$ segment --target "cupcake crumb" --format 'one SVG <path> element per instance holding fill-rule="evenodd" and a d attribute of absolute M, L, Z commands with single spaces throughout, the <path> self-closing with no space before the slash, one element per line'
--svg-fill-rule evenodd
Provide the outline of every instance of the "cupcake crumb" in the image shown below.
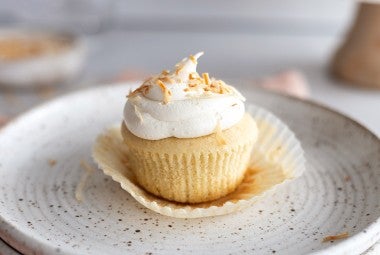
<path fill-rule="evenodd" d="M 49 166 L 52 167 L 56 165 L 57 164 L 57 160 L 53 159 L 49 159 L 48 162 Z"/>
<path fill-rule="evenodd" d="M 349 237 L 349 233 L 348 232 L 344 232 L 340 234 L 327 236 L 323 238 L 322 242 L 326 242 L 338 240 L 343 239 Z"/>
<path fill-rule="evenodd" d="M 84 160 L 81 160 L 80 165 L 81 168 L 85 170 L 85 171 L 82 175 L 80 180 L 75 190 L 75 197 L 78 202 L 82 202 L 83 200 L 83 190 L 85 186 L 86 182 L 88 178 L 94 171 L 94 169 L 90 166 L 88 162 Z"/>

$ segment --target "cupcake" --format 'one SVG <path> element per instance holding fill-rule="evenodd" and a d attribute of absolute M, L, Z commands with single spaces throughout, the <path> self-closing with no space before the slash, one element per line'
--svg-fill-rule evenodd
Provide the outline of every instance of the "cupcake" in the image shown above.
<path fill-rule="evenodd" d="M 138 88 L 129 94 L 124 110 L 124 120 L 121 127 L 123 139 L 129 150 L 128 155 L 128 166 L 134 174 L 139 185 L 148 192 L 167 200 L 182 203 L 198 203 L 215 200 L 227 195 L 235 190 L 243 180 L 254 144 L 257 140 L 258 132 L 255 121 L 245 110 L 244 103 L 245 99 L 236 89 L 220 80 L 210 78 L 208 73 L 198 74 L 196 70 L 198 58 L 204 54 L 202 52 L 184 59 L 176 65 L 173 71 L 164 70 L 161 74 L 152 77 L 147 80 Z"/>

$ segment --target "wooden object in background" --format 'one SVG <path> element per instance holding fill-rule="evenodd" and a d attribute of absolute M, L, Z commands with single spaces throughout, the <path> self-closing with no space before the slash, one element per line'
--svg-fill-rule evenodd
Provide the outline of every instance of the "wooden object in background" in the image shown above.
<path fill-rule="evenodd" d="M 333 58 L 331 67 L 334 75 L 355 85 L 365 87 L 371 87 L 380 89 L 380 3 L 361 2 L 359 7 L 356 18 L 348 34 L 346 39 L 338 50 Z"/>

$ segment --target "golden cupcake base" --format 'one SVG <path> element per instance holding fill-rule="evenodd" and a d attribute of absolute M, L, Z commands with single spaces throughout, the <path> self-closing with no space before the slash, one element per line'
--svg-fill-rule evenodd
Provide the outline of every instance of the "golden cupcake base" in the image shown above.
<path fill-rule="evenodd" d="M 156 196 L 172 201 L 184 203 L 199 203 L 218 199 L 234 191 L 242 181 L 248 165 L 253 146 L 257 139 L 258 135 L 256 123 L 248 113 L 237 124 L 221 133 L 225 143 L 219 144 L 216 133 L 205 136 L 194 138 L 176 138 L 172 137 L 153 141 L 140 138 L 134 135 L 122 124 L 121 132 L 125 142 L 129 149 L 128 155 L 130 167 L 133 171 L 140 186 Z"/>

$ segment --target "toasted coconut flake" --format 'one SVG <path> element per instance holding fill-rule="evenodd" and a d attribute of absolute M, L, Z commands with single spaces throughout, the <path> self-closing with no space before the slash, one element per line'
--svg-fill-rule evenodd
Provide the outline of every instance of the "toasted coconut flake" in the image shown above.
<path fill-rule="evenodd" d="M 195 79 L 199 79 L 200 78 L 198 73 L 194 72 L 193 72 L 189 74 L 189 78 L 190 80 Z"/>
<path fill-rule="evenodd" d="M 161 80 L 157 80 L 156 84 L 160 87 L 163 92 L 167 90 L 166 86 L 165 85 Z"/>
<path fill-rule="evenodd" d="M 209 74 L 207 73 L 203 73 L 202 76 L 204 80 L 204 83 L 207 85 L 211 84 L 210 83 Z"/>
<path fill-rule="evenodd" d="M 129 93 L 128 98 L 131 98 L 135 96 L 140 93 L 143 93 L 141 94 L 145 95 L 149 93 L 150 85 L 143 85 L 141 86 L 135 90 Z"/>
<path fill-rule="evenodd" d="M 218 120 L 218 122 L 215 129 L 215 136 L 217 140 L 218 144 L 222 146 L 227 144 L 221 128 L 220 122 Z"/>
<path fill-rule="evenodd" d="M 196 82 L 191 82 L 193 83 L 190 83 L 187 85 L 191 88 L 195 87 L 200 84 Z"/>
<path fill-rule="evenodd" d="M 213 82 L 212 80 L 210 86 L 215 88 L 218 87 L 219 87 L 219 85 L 218 81 L 213 80 Z"/>
<path fill-rule="evenodd" d="M 49 166 L 52 167 L 56 165 L 57 164 L 57 160 L 53 159 L 49 159 L 48 162 Z"/>
<path fill-rule="evenodd" d="M 208 76 L 209 82 L 208 88 L 207 86 L 205 90 L 206 91 L 212 91 L 213 93 L 224 94 L 231 93 L 231 90 L 228 85 L 226 85 L 223 81 L 219 80 L 209 79 L 209 77 Z M 206 78 L 206 76 L 204 80 L 208 79 Z"/>
<path fill-rule="evenodd" d="M 167 76 L 160 78 L 161 81 L 165 83 L 165 82 L 171 84 L 175 83 L 174 82 L 174 80 Z"/>
<path fill-rule="evenodd" d="M 131 98 L 138 94 L 140 92 L 136 90 L 134 91 L 130 91 L 128 95 L 127 94 L 127 98 Z"/>
<path fill-rule="evenodd" d="M 82 175 L 78 184 L 76 187 L 75 192 L 75 197 L 78 202 L 82 202 L 83 200 L 83 190 L 85 186 L 86 182 L 88 178 L 94 171 L 94 169 L 89 165 L 87 161 L 83 160 L 81 160 L 80 164 L 81 168 L 85 170 L 85 171 Z"/>
<path fill-rule="evenodd" d="M 192 55 L 190 55 L 189 58 L 194 64 L 197 64 L 197 59 Z"/>
<path fill-rule="evenodd" d="M 171 71 L 164 69 L 166 70 L 162 70 L 161 74 L 164 75 L 168 75 L 170 72 Z"/>
<path fill-rule="evenodd" d="M 142 89 L 142 93 L 145 95 L 149 93 L 150 87 L 151 86 L 146 86 Z"/>
<path fill-rule="evenodd" d="M 167 88 L 164 83 L 160 80 L 157 80 L 156 84 L 159 86 L 164 94 L 164 96 L 163 103 L 165 104 L 169 103 L 171 95 L 171 91 L 167 89 Z"/>
<path fill-rule="evenodd" d="M 178 74 L 185 68 L 186 63 L 183 61 L 191 61 L 195 64 L 197 64 L 197 58 L 203 54 L 199 53 L 194 56 L 190 55 L 187 59 L 184 59 L 179 63 L 175 65 L 175 69 L 173 74 L 170 70 L 163 70 L 159 75 L 151 77 L 145 81 L 141 87 L 132 92 L 128 96 L 129 98 L 141 93 L 145 95 L 149 93 L 149 88 L 157 84 L 161 89 L 164 95 L 163 103 L 166 104 L 170 101 L 171 97 L 171 93 L 169 89 L 164 84 L 186 83 L 187 87 L 184 91 L 186 92 L 188 91 L 201 89 L 208 94 L 224 94 L 231 93 L 231 88 L 225 83 L 221 80 L 217 80 L 209 76 L 209 73 L 202 73 L 202 76 L 195 71 L 188 74 L 187 81 L 182 81 Z"/>
<path fill-rule="evenodd" d="M 349 233 L 347 232 L 343 232 L 343 233 L 336 235 L 327 236 L 323 238 L 322 242 L 326 242 L 338 240 L 343 239 L 349 237 Z"/>
<path fill-rule="evenodd" d="M 175 74 L 178 75 L 179 73 L 183 68 L 183 66 L 178 66 L 180 67 L 177 67 L 176 71 L 175 69 Z"/>

